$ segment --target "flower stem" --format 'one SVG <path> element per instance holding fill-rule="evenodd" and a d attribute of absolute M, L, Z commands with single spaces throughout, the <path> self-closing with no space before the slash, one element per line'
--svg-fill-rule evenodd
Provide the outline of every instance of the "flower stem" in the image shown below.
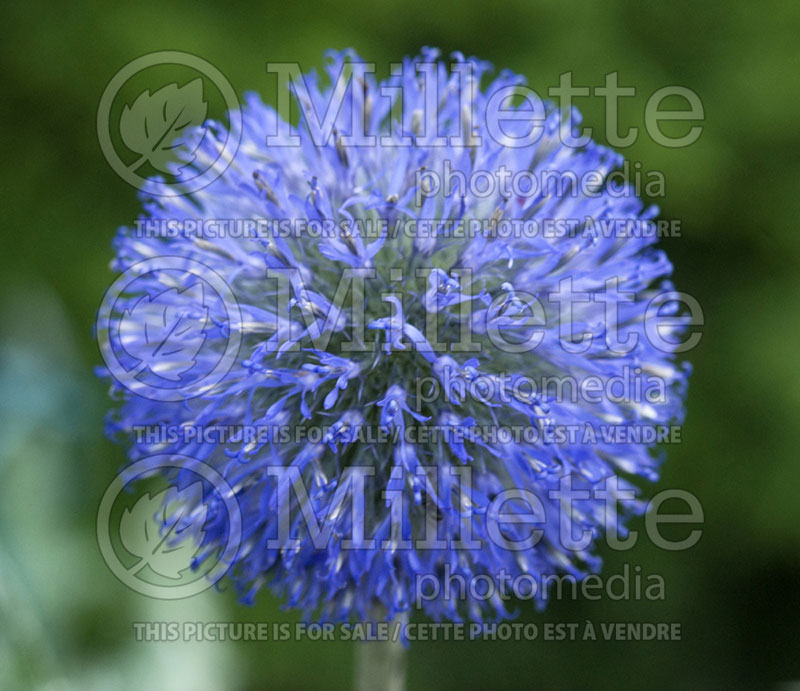
<path fill-rule="evenodd" d="M 406 650 L 400 641 L 381 640 L 359 643 L 356 650 L 355 675 L 355 691 L 403 691 L 405 684 L 406 658 Z"/>

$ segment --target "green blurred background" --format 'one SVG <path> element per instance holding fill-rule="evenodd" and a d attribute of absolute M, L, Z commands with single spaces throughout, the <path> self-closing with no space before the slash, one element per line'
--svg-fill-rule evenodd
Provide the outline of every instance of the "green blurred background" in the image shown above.
<path fill-rule="evenodd" d="M 644 99 L 660 86 L 680 83 L 697 91 L 706 109 L 705 132 L 687 149 L 666 150 L 641 137 L 625 156 L 667 176 L 661 216 L 682 222 L 682 236 L 663 243 L 676 267 L 676 284 L 699 299 L 707 316 L 704 339 L 691 356 L 694 367 L 682 444 L 671 447 L 660 487 L 684 487 L 699 496 L 706 514 L 704 538 L 690 551 L 666 554 L 642 539 L 632 552 L 607 555 L 606 571 L 615 574 L 626 560 L 666 579 L 665 601 L 554 602 L 543 615 L 523 605 L 522 621 L 679 621 L 683 634 L 680 642 L 418 643 L 409 650 L 409 688 L 470 689 L 499 688 L 768 688 L 800 677 L 800 464 L 797 460 L 800 395 L 798 355 L 800 171 L 800 79 L 800 2 L 582 2 L 374 0 L 269 3 L 159 2 L 32 2 L 3 4 L 2 73 L 4 156 L 0 324 L 0 689 L 271 689 L 350 688 L 354 645 L 345 643 L 134 643 L 132 622 L 151 620 L 298 620 L 265 593 L 255 608 L 241 607 L 230 590 L 172 603 L 146 599 L 127 590 L 105 567 L 94 539 L 94 516 L 102 493 L 123 461 L 123 451 L 102 438 L 102 417 L 108 405 L 105 387 L 91 372 L 101 359 L 91 334 L 95 311 L 110 280 L 110 241 L 117 226 L 132 222 L 140 208 L 133 190 L 115 175 L 101 154 L 95 130 L 96 106 L 107 82 L 125 63 L 152 50 L 175 49 L 196 53 L 220 68 L 237 90 L 275 91 L 265 69 L 266 61 L 298 60 L 304 68 L 321 65 L 323 50 L 353 46 L 364 58 L 385 65 L 428 44 L 476 55 L 526 75 L 539 94 L 558 83 L 558 74 L 572 69 L 576 85 L 601 86 L 606 72 L 619 71 L 621 84 L 637 86 L 638 96 L 622 103 L 622 126 L 643 126 Z M 601 140 L 604 120 L 601 99 L 580 99 L 578 106 Z"/>

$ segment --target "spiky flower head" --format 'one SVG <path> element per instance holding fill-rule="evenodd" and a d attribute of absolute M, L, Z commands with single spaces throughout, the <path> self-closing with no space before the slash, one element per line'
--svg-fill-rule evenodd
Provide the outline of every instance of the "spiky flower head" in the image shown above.
<path fill-rule="evenodd" d="M 224 175 L 189 196 L 145 199 L 145 223 L 170 222 L 169 231 L 146 235 L 124 227 L 116 239 L 114 268 L 121 271 L 157 257 L 185 260 L 224 280 L 238 304 L 240 319 L 223 319 L 188 277 L 157 271 L 138 282 L 119 332 L 134 347 L 157 294 L 203 333 L 202 349 L 152 355 L 140 377 L 179 381 L 187 362 L 205 372 L 213 371 L 235 335 L 239 354 L 211 384 L 180 400 L 155 400 L 132 386 L 113 385 L 123 401 L 108 419 L 110 433 L 126 438 L 133 460 L 158 452 L 186 455 L 212 465 L 228 480 L 242 509 L 242 543 L 229 573 L 247 602 L 267 586 L 311 617 L 334 620 L 395 614 L 418 605 L 434 617 L 481 619 L 508 616 L 501 579 L 559 573 L 583 574 L 598 567 L 594 544 L 607 526 L 607 502 L 594 491 L 617 478 L 613 491 L 622 496 L 636 477 L 654 480 L 660 463 L 651 438 L 605 433 L 604 424 L 625 431 L 680 421 L 687 369 L 677 366 L 667 339 L 655 345 L 645 319 L 673 316 L 677 305 L 669 298 L 671 265 L 646 228 L 658 210 L 644 207 L 626 182 L 612 191 L 605 177 L 623 162 L 618 154 L 591 141 L 576 149 L 561 142 L 575 115 L 543 103 L 536 137 L 519 146 L 531 124 L 509 119 L 500 127 L 487 119 L 495 96 L 524 82 L 506 71 L 485 86 L 488 64 L 456 54 L 450 69 L 429 49 L 380 84 L 369 71 L 351 79 L 326 141 L 320 142 L 305 117 L 292 127 L 253 93 L 246 96 L 241 146 Z M 342 74 L 358 57 L 347 51 L 330 55 L 327 80 L 307 74 L 304 112 L 326 113 Z M 136 427 L 233 427 L 227 438 L 192 437 L 151 442 L 132 433 Z M 216 158 L 226 132 L 208 123 L 198 150 L 185 156 L 185 172 Z M 192 219 L 256 222 L 259 233 L 197 234 Z M 486 598 L 467 588 L 462 597 L 446 598 L 443 578 L 488 578 L 496 589 Z M 204 532 L 204 549 L 211 554 L 226 530 L 211 518 Z M 561 523 L 568 518 L 576 535 L 589 530 L 583 545 L 565 545 Z M 512 194 L 503 193 L 497 183 L 500 174 L 518 177 Z M 619 503 L 621 519 L 640 508 L 637 501 Z M 602 233 L 596 228 L 623 221 L 624 232 Z M 369 141 L 353 141 L 354 128 L 362 124 Z M 531 108 L 501 100 L 506 112 Z M 659 333 L 679 333 L 674 317 Z M 630 394 L 608 394 L 617 380 Z M 247 427 L 269 428 L 268 434 L 246 434 Z M 654 297 L 666 290 L 667 296 L 653 312 Z M 564 501 L 565 479 L 575 494 Z M 580 388 L 591 378 L 594 396 Z"/>

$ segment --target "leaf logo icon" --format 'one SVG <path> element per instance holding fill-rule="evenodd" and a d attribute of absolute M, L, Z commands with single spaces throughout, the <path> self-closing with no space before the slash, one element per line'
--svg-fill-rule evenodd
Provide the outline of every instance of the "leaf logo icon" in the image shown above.
<path fill-rule="evenodd" d="M 120 120 L 120 133 L 125 146 L 141 155 L 139 159 L 127 168 L 133 172 L 147 161 L 157 170 L 169 174 L 168 163 L 175 161 L 175 151 L 182 147 L 189 148 L 190 154 L 196 149 L 203 137 L 197 137 L 191 147 L 188 135 L 205 121 L 208 104 L 203 99 L 203 83 L 200 77 L 181 87 L 174 83 L 165 86 L 151 94 L 149 89 L 140 94 L 131 106 L 125 105 Z M 193 154 L 190 160 L 183 163 L 181 168 L 194 160 Z"/>
<path fill-rule="evenodd" d="M 123 313 L 119 326 L 121 344 L 128 353 L 140 361 L 133 375 L 146 368 L 158 376 L 171 381 L 178 381 L 183 373 L 191 369 L 196 363 L 195 357 L 205 342 L 205 330 L 208 320 L 208 308 L 204 303 L 203 284 L 199 282 L 181 291 L 171 287 L 152 297 L 144 296 L 130 309 Z"/>
<path fill-rule="evenodd" d="M 181 573 L 191 566 L 192 560 L 205 533 L 203 529 L 207 513 L 207 507 L 202 501 L 202 483 L 198 482 L 180 491 L 174 487 L 170 487 L 151 497 L 149 493 L 139 498 L 132 508 L 124 510 L 120 524 L 120 540 L 127 551 L 140 559 L 127 570 L 135 575 L 146 566 L 162 577 L 177 580 L 181 578 Z"/>

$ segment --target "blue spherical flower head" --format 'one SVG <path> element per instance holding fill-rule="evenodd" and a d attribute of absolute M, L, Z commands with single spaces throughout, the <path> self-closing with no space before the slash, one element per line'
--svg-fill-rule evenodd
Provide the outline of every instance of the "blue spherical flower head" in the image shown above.
<path fill-rule="evenodd" d="M 175 349 L 147 375 L 178 379 L 187 362 L 210 373 L 236 335 L 239 354 L 221 376 L 183 400 L 155 400 L 132 387 L 115 386 L 124 400 L 108 421 L 111 432 L 128 436 L 133 460 L 156 452 L 191 456 L 216 467 L 234 491 L 243 515 L 242 543 L 229 574 L 248 603 L 266 586 L 311 617 L 330 620 L 393 615 L 417 607 L 436 618 L 481 620 L 508 616 L 510 585 L 527 577 L 524 593 L 544 602 L 543 576 L 568 573 L 578 577 L 599 567 L 594 547 L 610 522 L 641 510 L 633 480 L 656 480 L 659 460 L 649 427 L 680 422 L 688 368 L 675 365 L 678 302 L 667 279 L 672 267 L 648 230 L 658 210 L 643 205 L 629 184 L 608 185 L 606 177 L 623 162 L 617 153 L 591 142 L 574 149 L 561 141 L 577 115 L 528 99 L 514 107 L 509 97 L 524 81 L 506 71 L 487 83 L 488 64 L 456 54 L 449 69 L 430 49 L 379 84 L 351 52 L 330 54 L 327 80 L 306 74 L 300 125 L 292 127 L 253 93 L 246 96 L 242 142 L 234 161 L 216 181 L 189 196 L 147 199 L 144 221 L 165 221 L 165 232 L 145 236 L 126 228 L 117 237 L 115 267 L 122 271 L 153 257 L 181 258 L 222 278 L 235 297 L 242 318 L 226 321 L 191 282 L 155 272 L 139 282 L 121 332 L 135 346 L 156 293 L 203 330 L 202 350 Z M 238 430 L 225 438 L 174 438 L 155 444 L 129 433 L 136 427 L 166 425 L 182 428 L 216 426 Z M 215 159 L 226 132 L 209 124 L 198 149 L 185 158 L 186 171 Z M 224 523 L 210 519 L 203 533 L 204 555 L 218 549 L 226 536 Z M 214 224 L 214 235 L 198 233 L 196 218 Z"/>

